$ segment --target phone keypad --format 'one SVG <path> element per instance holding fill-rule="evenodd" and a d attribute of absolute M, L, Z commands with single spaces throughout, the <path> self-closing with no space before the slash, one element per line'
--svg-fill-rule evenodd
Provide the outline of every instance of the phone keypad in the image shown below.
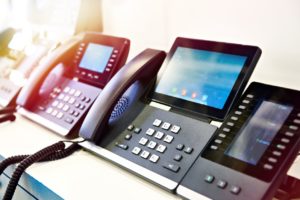
<path fill-rule="evenodd" d="M 55 87 L 50 94 L 50 97 L 53 98 L 52 102 L 53 103 L 47 104 L 51 106 L 46 106 L 45 113 L 54 117 L 59 120 L 61 120 L 68 124 L 73 124 L 81 115 L 90 103 L 91 99 L 83 94 L 83 91 L 73 88 L 69 86 L 67 86 L 63 88 Z"/>
<path fill-rule="evenodd" d="M 140 128 L 133 124 L 130 124 L 127 128 L 127 133 L 124 137 L 124 145 L 126 141 L 132 140 L 133 137 L 140 137 L 135 145 L 134 142 L 130 148 L 131 144 L 128 145 L 131 150 L 132 155 L 137 156 L 149 161 L 154 164 L 159 164 L 164 169 L 166 169 L 176 173 L 180 170 L 180 164 L 184 157 L 189 155 L 193 153 L 193 148 L 187 145 L 180 143 L 172 147 L 169 145 L 173 144 L 176 139 L 176 136 L 180 133 L 181 127 L 177 125 L 168 122 L 164 122 L 160 119 L 156 119 L 152 122 L 152 126 L 144 129 Z M 169 150 L 174 152 L 173 156 L 167 159 L 171 161 L 162 160 L 163 155 Z M 117 142 L 116 146 L 124 150 L 124 148 L 121 148 Z"/>

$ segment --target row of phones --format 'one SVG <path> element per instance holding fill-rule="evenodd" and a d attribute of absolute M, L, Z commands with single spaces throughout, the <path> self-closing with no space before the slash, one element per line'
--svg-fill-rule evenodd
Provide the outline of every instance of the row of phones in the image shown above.
<path fill-rule="evenodd" d="M 81 146 L 89 151 L 149 180 L 154 183 L 185 198 L 192 199 L 210 198 L 215 199 L 271 199 L 274 195 L 291 164 L 299 151 L 300 103 L 296 101 L 300 96 L 300 92 L 255 82 L 242 94 L 261 54 L 260 48 L 253 46 L 177 37 L 168 54 L 163 51 L 152 49 L 146 49 L 126 64 L 130 43 L 129 39 L 94 33 L 82 33 L 72 38 L 52 52 L 35 70 L 18 96 L 16 101 L 19 113 L 63 136 L 70 137 L 80 136 L 86 140 Z M 223 122 L 220 128 L 209 123 L 213 120 Z"/>

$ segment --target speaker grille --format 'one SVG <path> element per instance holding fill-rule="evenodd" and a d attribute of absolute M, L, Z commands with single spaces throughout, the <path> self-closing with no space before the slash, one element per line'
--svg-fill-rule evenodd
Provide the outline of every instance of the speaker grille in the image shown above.
<path fill-rule="evenodd" d="M 110 119 L 111 120 L 115 120 L 119 118 L 125 111 L 128 108 L 129 104 L 129 100 L 128 98 L 123 96 L 124 97 L 121 97 L 115 106 L 111 114 Z"/>

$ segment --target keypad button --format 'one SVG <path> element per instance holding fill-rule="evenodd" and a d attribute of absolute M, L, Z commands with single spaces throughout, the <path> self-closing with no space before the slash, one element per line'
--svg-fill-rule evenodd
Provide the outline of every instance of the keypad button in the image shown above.
<path fill-rule="evenodd" d="M 136 155 L 137 155 L 141 152 L 141 148 L 137 147 L 134 147 L 132 151 L 131 152 Z"/>
<path fill-rule="evenodd" d="M 176 161 L 180 161 L 183 157 L 182 155 L 178 154 L 176 154 L 173 159 Z"/>
<path fill-rule="evenodd" d="M 45 111 L 45 107 L 41 106 L 38 106 L 38 109 L 41 111 Z"/>
<path fill-rule="evenodd" d="M 75 106 L 77 108 L 78 108 L 82 105 L 80 103 L 76 103 Z"/>
<path fill-rule="evenodd" d="M 152 154 L 149 159 L 151 162 L 156 163 L 157 163 L 160 157 L 158 155 Z"/>
<path fill-rule="evenodd" d="M 76 90 L 73 88 L 69 91 L 70 96 L 71 95 L 73 95 L 74 94 Z"/>
<path fill-rule="evenodd" d="M 210 175 L 206 175 L 204 178 L 205 182 L 210 183 L 212 183 L 214 180 L 214 176 Z"/>
<path fill-rule="evenodd" d="M 242 115 L 242 112 L 240 111 L 235 111 L 234 113 L 237 115 Z"/>
<path fill-rule="evenodd" d="M 275 158 L 270 157 L 269 156 L 268 161 L 272 163 L 277 163 L 277 159 Z"/>
<path fill-rule="evenodd" d="M 218 146 L 212 145 L 209 147 L 213 150 L 217 150 L 218 148 Z"/>
<path fill-rule="evenodd" d="M 290 140 L 286 138 L 281 138 L 281 142 L 286 143 L 286 144 L 290 142 Z"/>
<path fill-rule="evenodd" d="M 294 135 L 294 133 L 290 132 L 285 132 L 285 135 L 291 137 L 295 136 Z"/>
<path fill-rule="evenodd" d="M 290 124 L 289 129 L 294 130 L 298 130 L 298 126 L 292 125 L 291 126 Z"/>
<path fill-rule="evenodd" d="M 227 122 L 227 125 L 233 127 L 234 125 L 234 123 L 232 122 Z"/>
<path fill-rule="evenodd" d="M 183 150 L 185 146 L 182 144 L 178 144 L 176 147 L 176 149 L 181 151 L 182 150 Z"/>
<path fill-rule="evenodd" d="M 185 153 L 190 154 L 193 152 L 193 148 L 191 147 L 186 147 L 184 150 Z"/>
<path fill-rule="evenodd" d="M 81 95 L 81 91 L 77 90 L 74 95 L 75 97 L 79 97 Z"/>
<path fill-rule="evenodd" d="M 171 124 L 167 122 L 164 122 L 161 127 L 163 129 L 168 130 L 170 128 Z"/>
<path fill-rule="evenodd" d="M 230 132 L 230 129 L 228 128 L 223 128 L 223 131 L 226 132 Z"/>
<path fill-rule="evenodd" d="M 46 113 L 48 113 L 48 114 L 52 113 L 53 109 L 54 108 L 51 107 L 47 108 Z"/>
<path fill-rule="evenodd" d="M 283 154 L 279 151 L 273 151 L 272 154 L 276 156 L 281 156 Z"/>
<path fill-rule="evenodd" d="M 92 100 L 90 98 L 86 98 L 85 102 L 88 103 Z"/>
<path fill-rule="evenodd" d="M 269 164 L 265 164 L 264 163 L 263 168 L 267 170 L 272 170 L 273 168 L 273 166 Z"/>
<path fill-rule="evenodd" d="M 115 145 L 120 148 L 126 150 L 128 149 L 128 145 L 127 145 L 120 143 L 117 142 Z"/>
<path fill-rule="evenodd" d="M 174 164 L 170 163 L 165 163 L 163 166 L 163 167 L 176 173 L 177 172 L 179 171 L 180 167 Z"/>
<path fill-rule="evenodd" d="M 239 120 L 238 119 L 238 117 L 234 116 L 232 116 L 231 119 L 235 121 Z"/>
<path fill-rule="evenodd" d="M 74 110 L 70 110 L 69 114 L 72 115 L 76 112 Z"/>
<path fill-rule="evenodd" d="M 73 115 L 73 116 L 78 117 L 80 113 L 76 111 L 75 111 Z"/>
<path fill-rule="evenodd" d="M 230 191 L 231 193 L 236 195 L 240 193 L 241 192 L 241 188 L 237 186 L 231 186 Z"/>
<path fill-rule="evenodd" d="M 246 109 L 246 106 L 242 105 L 238 105 L 240 106 L 237 108 L 244 110 Z"/>
<path fill-rule="evenodd" d="M 171 143 L 173 141 L 174 137 L 170 135 L 166 135 L 164 139 L 164 142 Z"/>
<path fill-rule="evenodd" d="M 73 98 L 69 98 L 71 99 L 67 102 L 70 104 L 76 103 L 74 102 L 76 101 L 75 98 L 71 97 Z"/>
<path fill-rule="evenodd" d="M 164 153 L 167 147 L 164 145 L 161 144 L 159 145 L 158 146 L 156 149 L 158 152 L 163 153 Z"/>
<path fill-rule="evenodd" d="M 222 133 L 221 132 L 218 136 L 222 138 L 226 138 L 226 135 Z"/>
<path fill-rule="evenodd" d="M 66 93 L 68 93 L 69 92 L 71 88 L 69 87 L 65 87 L 63 91 Z"/>
<path fill-rule="evenodd" d="M 137 134 L 141 132 L 141 128 L 138 128 L 138 127 L 134 129 L 134 133 L 138 133 Z"/>
<path fill-rule="evenodd" d="M 283 146 L 285 145 L 280 144 L 276 145 L 277 148 L 281 150 L 283 150 L 287 147 Z"/>
<path fill-rule="evenodd" d="M 61 100 L 66 96 L 64 94 L 60 94 L 58 97 L 59 100 Z"/>
<path fill-rule="evenodd" d="M 55 107 L 60 103 L 58 101 L 54 101 L 52 104 L 53 107 Z"/>
<path fill-rule="evenodd" d="M 219 188 L 223 189 L 227 186 L 227 182 L 223 180 L 218 180 L 217 185 Z"/>
<path fill-rule="evenodd" d="M 65 121 L 66 122 L 70 124 L 71 124 L 75 121 L 74 120 L 70 118 L 66 118 Z"/>
<path fill-rule="evenodd" d="M 125 134 L 125 139 L 128 140 L 129 140 L 133 137 L 132 136 L 131 134 L 127 134 L 126 136 Z"/>
<path fill-rule="evenodd" d="M 65 115 L 61 112 L 60 112 L 55 116 L 59 119 L 60 119 Z"/>
<path fill-rule="evenodd" d="M 162 121 L 158 119 L 155 119 L 153 123 L 153 126 L 159 127 L 161 125 Z"/>
<path fill-rule="evenodd" d="M 171 132 L 176 133 L 176 134 L 180 131 L 181 127 L 176 125 L 173 125 L 171 129 Z"/>
<path fill-rule="evenodd" d="M 143 158 L 146 159 L 149 157 L 150 153 L 149 152 L 144 150 L 145 151 L 141 151 L 143 152 L 139 155 Z"/>
<path fill-rule="evenodd" d="M 57 107 L 58 109 L 62 109 L 64 105 L 63 103 L 59 103 Z"/>
<path fill-rule="evenodd" d="M 51 114 L 52 116 L 56 116 L 58 113 L 58 111 L 57 110 L 53 110 Z"/>
<path fill-rule="evenodd" d="M 247 104 L 251 103 L 250 102 L 250 101 L 245 99 L 245 100 L 242 101 L 242 103 Z"/>
<path fill-rule="evenodd" d="M 295 123 L 296 124 L 300 124 L 300 119 L 296 119 L 292 121 Z"/>
<path fill-rule="evenodd" d="M 153 149 L 156 147 L 157 143 L 153 141 L 150 141 L 147 146 L 148 148 Z"/>
<path fill-rule="evenodd" d="M 148 128 L 146 132 L 147 135 L 152 136 L 155 132 L 155 130 L 151 128 Z"/>
<path fill-rule="evenodd" d="M 86 99 L 85 95 L 84 97 L 83 95 L 80 99 L 82 100 L 80 101 L 85 101 Z"/>
<path fill-rule="evenodd" d="M 67 105 L 66 105 L 61 109 L 66 112 L 68 111 L 70 107 Z"/>
<path fill-rule="evenodd" d="M 132 131 L 134 129 L 134 125 L 129 125 L 127 128 L 127 130 Z"/>
<path fill-rule="evenodd" d="M 162 139 L 162 138 L 164 135 L 164 133 L 159 131 L 155 134 L 155 136 L 154 137 L 158 139 Z"/>
<path fill-rule="evenodd" d="M 80 110 L 84 110 L 85 108 L 85 106 L 84 105 L 80 105 L 79 108 Z"/>
<path fill-rule="evenodd" d="M 70 96 L 66 96 L 63 98 L 63 102 L 64 101 L 66 102 L 70 100 Z"/>
<path fill-rule="evenodd" d="M 251 98 L 251 99 L 255 97 L 253 96 L 255 95 L 249 94 L 245 97 Z"/>
<path fill-rule="evenodd" d="M 222 144 L 222 140 L 218 139 L 214 140 L 214 142 L 218 144 Z"/>
<path fill-rule="evenodd" d="M 148 139 L 143 137 L 142 137 L 139 142 L 139 144 L 144 145 L 146 145 L 148 141 Z"/>

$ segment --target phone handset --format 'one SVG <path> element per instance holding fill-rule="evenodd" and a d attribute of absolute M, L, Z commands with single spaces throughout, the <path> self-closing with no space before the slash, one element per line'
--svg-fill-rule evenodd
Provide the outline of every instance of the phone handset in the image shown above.
<path fill-rule="evenodd" d="M 31 75 L 28 81 L 19 94 L 17 100 L 17 104 L 24 107 L 28 107 L 34 102 L 36 97 L 37 97 L 39 90 L 39 89 L 42 85 L 45 79 L 51 70 L 63 61 L 71 57 L 72 57 L 72 55 L 76 50 L 77 46 L 84 36 L 84 34 L 80 34 L 73 37 L 62 44 L 58 47 L 45 58 Z"/>
<path fill-rule="evenodd" d="M 141 80 L 149 82 L 155 77 L 159 69 L 165 58 L 166 54 L 164 51 L 157 50 L 151 49 L 146 49 L 134 58 L 127 64 L 123 67 L 119 71 L 109 82 L 98 97 L 91 108 L 84 121 L 81 127 L 79 132 L 80 136 L 88 140 L 93 141 L 97 141 L 104 135 L 104 130 L 108 124 L 109 119 L 112 112 L 116 104 L 126 90 L 135 82 Z"/>

